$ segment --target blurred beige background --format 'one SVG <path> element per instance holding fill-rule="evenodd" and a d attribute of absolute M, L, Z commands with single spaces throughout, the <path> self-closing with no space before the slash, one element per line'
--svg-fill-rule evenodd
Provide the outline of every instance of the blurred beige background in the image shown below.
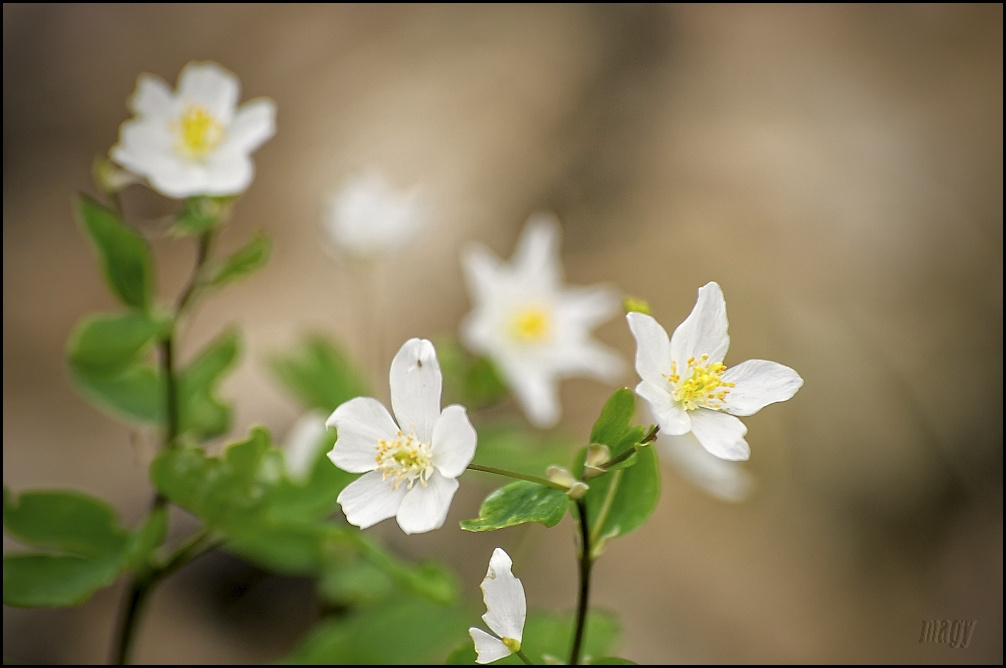
<path fill-rule="evenodd" d="M 14 490 L 69 486 L 106 497 L 130 524 L 140 519 L 151 495 L 145 471 L 153 443 L 96 412 L 68 388 L 62 353 L 71 326 L 87 312 L 115 309 L 70 212 L 76 191 L 91 192 L 89 164 L 114 143 L 139 72 L 152 72 L 172 83 L 188 60 L 218 60 L 242 79 L 242 99 L 267 95 L 278 102 L 278 134 L 256 154 L 257 176 L 220 243 L 234 249 L 261 228 L 274 240 L 274 257 L 260 274 L 202 302 L 185 336 L 183 357 L 232 322 L 245 331 L 243 363 L 222 389 L 236 404 L 235 436 L 260 422 L 282 437 L 299 408 L 266 373 L 263 360 L 309 331 L 323 331 L 382 368 L 405 338 L 451 332 L 469 307 L 456 255 L 465 242 L 481 240 L 507 258 L 529 212 L 550 209 L 564 222 L 563 259 L 571 283 L 609 282 L 646 300 L 669 330 L 686 316 L 702 284 L 718 280 L 727 296 L 733 344 L 726 363 L 764 357 L 797 368 L 806 384 L 796 398 L 747 420 L 757 492 L 743 504 L 716 502 L 665 466 L 661 503 L 648 525 L 611 545 L 596 569 L 594 603 L 617 612 L 626 627 L 620 655 L 641 662 L 1002 662 L 1002 177 L 1002 6 L 49 6 L 3 5 L 3 461 L 4 483 Z M 212 555 L 180 572 L 156 593 L 137 646 L 138 662 L 271 662 L 289 650 L 312 621 L 309 584 L 266 577 L 234 559 Z M 323 195 L 351 173 L 373 166 L 402 186 L 422 183 L 436 207 L 436 228 L 382 270 L 378 307 L 385 334 L 381 350 L 365 349 L 347 268 L 325 251 L 318 224 Z M 454 566 L 473 600 L 493 546 L 510 549 L 532 606 L 571 609 L 576 589 L 570 525 L 463 536 L 456 521 L 474 515 L 488 488 L 463 484 L 444 531 L 411 538 L 383 524 L 375 530 L 407 557 L 440 556 Z M 104 662 L 120 590 L 115 586 L 76 610 L 4 610 L 4 662 Z M 584 436 L 612 387 L 576 379 L 563 384 L 564 428 Z M 918 642 L 923 619 L 978 619 L 973 644 L 965 650 Z M 162 297 L 174 295 L 191 265 L 192 249 L 182 242 L 158 245 Z M 635 342 L 618 318 L 597 333 L 630 361 Z M 138 188 L 125 193 L 135 212 L 155 211 L 162 204 Z"/>

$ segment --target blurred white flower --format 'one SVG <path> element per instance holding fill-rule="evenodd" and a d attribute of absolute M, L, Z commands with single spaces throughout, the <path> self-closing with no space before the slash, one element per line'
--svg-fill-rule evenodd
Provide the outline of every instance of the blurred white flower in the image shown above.
<path fill-rule="evenodd" d="M 327 431 L 325 415 L 319 411 L 313 410 L 306 413 L 295 422 L 288 433 L 284 446 L 284 453 L 288 473 L 291 478 L 299 482 L 306 481 L 310 474 L 321 447 L 325 441 Z"/>
<path fill-rule="evenodd" d="M 521 581 L 512 574 L 512 560 L 502 548 L 496 548 L 491 557 L 487 574 L 481 585 L 483 596 L 487 611 L 482 617 L 495 636 L 475 627 L 469 629 L 477 654 L 477 663 L 483 664 L 492 662 L 519 651 L 526 617 L 526 601 L 525 594 Z"/>
<path fill-rule="evenodd" d="M 336 246 L 354 257 L 368 259 L 400 249 L 408 245 L 429 222 L 428 212 L 419 187 L 402 191 L 394 190 L 384 177 L 379 172 L 369 172 L 346 179 L 329 200 L 323 223 L 326 231 Z"/>
<path fill-rule="evenodd" d="M 559 223 L 552 215 L 536 214 L 528 220 L 510 264 L 503 263 L 484 246 L 475 245 L 465 251 L 462 258 L 469 291 L 475 306 L 462 323 L 461 336 L 467 348 L 492 359 L 520 402 L 531 423 L 542 428 L 555 425 L 560 417 L 557 382 L 562 377 L 581 375 L 612 382 L 623 372 L 623 362 L 615 353 L 591 338 L 591 329 L 620 312 L 620 296 L 614 288 L 607 286 L 579 287 L 563 286 L 559 256 Z"/>
<path fill-rule="evenodd" d="M 254 167 L 250 154 L 275 133 L 275 103 L 268 99 L 256 99 L 236 108 L 240 86 L 236 77 L 218 64 L 210 62 L 191 62 L 180 72 L 176 93 L 161 79 L 148 73 L 139 76 L 136 90 L 128 102 L 134 118 L 122 124 L 118 143 L 110 151 L 111 158 L 133 173 L 146 177 L 152 188 L 169 197 L 180 198 L 198 195 L 221 196 L 238 194 L 246 189 L 253 179 Z"/>
<path fill-rule="evenodd" d="M 751 450 L 744 438 L 747 428 L 736 416 L 750 416 L 769 404 L 790 399 L 803 384 L 802 378 L 791 368 L 766 360 L 749 360 L 729 369 L 722 363 L 729 346 L 725 301 L 719 284 L 711 282 L 699 289 L 697 302 L 691 313 L 669 339 L 665 329 L 651 316 L 636 312 L 627 313 L 628 324 L 637 342 L 635 368 L 642 380 L 635 388 L 636 393 L 648 403 L 662 434 L 674 436 L 692 433 L 703 447 L 714 456 L 729 460 L 747 460 Z"/>
<path fill-rule="evenodd" d="M 675 436 L 659 433 L 654 446 L 659 448 L 663 458 L 671 462 L 683 477 L 707 493 L 723 501 L 742 501 L 750 495 L 754 486 L 754 479 L 741 462 L 729 461 L 715 456 L 705 449 L 692 433 Z"/>
<path fill-rule="evenodd" d="M 325 423 L 337 428 L 337 441 L 328 456 L 335 465 L 349 472 L 365 474 L 347 486 L 337 498 L 349 522 L 362 529 L 394 516 L 406 534 L 427 532 L 442 527 L 458 485 L 457 479 L 474 457 L 477 436 L 463 407 L 455 404 L 440 410 L 442 375 L 433 345 L 429 340 L 414 338 L 406 342 L 393 359 L 390 371 L 391 401 L 397 424 L 383 405 L 374 398 L 358 397 L 339 405 Z"/>

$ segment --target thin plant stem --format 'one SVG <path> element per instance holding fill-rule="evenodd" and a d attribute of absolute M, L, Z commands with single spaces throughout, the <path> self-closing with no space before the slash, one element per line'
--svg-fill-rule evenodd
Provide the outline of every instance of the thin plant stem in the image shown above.
<path fill-rule="evenodd" d="M 581 552 L 579 556 L 579 583 L 576 624 L 570 656 L 569 665 L 575 665 L 579 663 L 585 628 L 586 618 L 589 602 L 590 579 L 593 562 L 591 540 L 588 522 L 586 503 L 581 499 L 576 501 L 576 506 L 578 511 L 581 536 Z"/>
<path fill-rule="evenodd" d="M 474 464 L 467 465 L 468 470 L 490 473 L 507 477 L 531 482 L 556 489 L 565 493 L 569 491 L 567 487 L 540 477 L 513 472 L 498 468 Z"/>
<path fill-rule="evenodd" d="M 534 665 L 533 663 L 526 655 L 522 650 L 519 649 L 514 653 L 522 660 L 524 664 L 529 665 Z"/>

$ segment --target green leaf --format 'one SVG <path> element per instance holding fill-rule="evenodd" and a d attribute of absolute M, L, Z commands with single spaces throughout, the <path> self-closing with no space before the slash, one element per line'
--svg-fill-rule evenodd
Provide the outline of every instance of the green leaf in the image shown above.
<path fill-rule="evenodd" d="M 530 430 L 515 423 L 504 423 L 480 425 L 478 431 L 478 444 L 473 463 L 530 475 L 542 476 L 550 465 L 568 462 L 575 448 L 575 440 L 567 435 L 552 431 L 544 433 Z M 491 475 L 475 472 L 474 475 Z"/>
<path fill-rule="evenodd" d="M 207 268 L 205 284 L 209 286 L 219 287 L 253 272 L 265 265 L 270 253 L 271 247 L 269 239 L 260 234 L 247 244 L 226 259 Z"/>
<path fill-rule="evenodd" d="M 27 554 L 23 555 L 4 555 L 3 560 L 3 601 L 5 605 L 21 607 L 61 607 L 78 605 L 84 602 L 96 591 L 113 583 L 120 571 L 120 563 L 111 558 L 89 558 L 71 555 Z"/>
<path fill-rule="evenodd" d="M 134 308 L 146 310 L 150 305 L 154 291 L 155 279 L 152 254 L 146 241 L 113 212 L 86 195 L 80 195 L 76 210 L 77 218 L 98 252 L 102 273 L 113 292 L 123 303 Z"/>
<path fill-rule="evenodd" d="M 137 362 L 114 374 L 94 373 L 74 365 L 70 367 L 71 378 L 75 387 L 89 400 L 115 417 L 153 425 L 160 424 L 163 419 L 164 391 L 156 370 L 150 365 Z"/>
<path fill-rule="evenodd" d="M 356 606 L 369 604 L 387 599 L 396 591 L 395 584 L 391 577 L 382 569 L 362 558 L 344 559 L 338 564 L 326 569 L 319 583 L 319 591 L 324 600 L 344 606 Z"/>
<path fill-rule="evenodd" d="M 656 507 L 660 492 L 660 478 L 657 458 L 651 447 L 641 447 L 634 456 L 636 463 L 628 468 L 623 468 L 589 480 L 589 489 L 584 498 L 591 530 L 591 551 L 594 556 L 600 555 L 608 540 L 637 529 L 648 519 Z M 623 388 L 614 393 L 605 405 L 591 433 L 591 442 L 607 445 L 614 457 L 634 448 L 644 436 L 644 427 L 630 427 L 635 405 L 634 395 L 630 390 Z M 578 477 L 582 472 L 586 450 L 584 448 L 575 462 L 573 474 Z"/>
<path fill-rule="evenodd" d="M 485 408 L 501 401 L 508 395 L 509 391 L 492 361 L 486 357 L 473 355 L 460 346 L 455 339 L 444 337 L 438 339 L 436 344 L 437 356 L 444 377 L 445 403 L 459 403 L 470 408 Z"/>
<path fill-rule="evenodd" d="M 349 665 L 373 664 L 382 665 L 440 663 L 451 648 L 457 646 L 467 634 L 468 616 L 454 608 L 439 606 L 420 599 L 403 599 L 372 606 L 346 616 L 326 619 L 315 626 L 301 645 L 283 660 L 288 663 Z"/>
<path fill-rule="evenodd" d="M 3 497 L 3 517 L 5 529 L 9 535 L 30 546 L 60 553 L 5 555 L 4 560 L 4 604 L 26 607 L 78 605 L 98 589 L 111 584 L 126 565 L 126 556 L 133 539 L 131 534 L 119 525 L 114 511 L 101 500 L 75 492 L 27 492 L 16 498 L 5 487 Z"/>
<path fill-rule="evenodd" d="M 314 407 L 330 412 L 349 399 L 369 394 L 361 375 L 340 348 L 320 335 L 308 336 L 299 347 L 289 354 L 276 356 L 271 359 L 270 366 L 275 376 L 299 399 L 308 407 Z"/>
<path fill-rule="evenodd" d="M 568 507 L 569 500 L 565 493 L 554 488 L 527 481 L 519 480 L 500 488 L 487 497 L 480 508 L 478 519 L 465 520 L 460 523 L 462 529 L 469 531 L 489 531 L 531 522 L 539 522 L 549 527 L 554 526 L 562 520 Z"/>
<path fill-rule="evenodd" d="M 180 373 L 178 386 L 180 431 L 192 433 L 201 439 L 208 439 L 221 435 L 229 429 L 231 418 L 231 408 L 217 397 L 215 391 L 224 373 L 233 366 L 237 358 L 239 346 L 239 334 L 229 329 L 212 342 Z"/>
<path fill-rule="evenodd" d="M 405 590 L 433 602 L 445 605 L 456 602 L 459 594 L 459 588 L 455 577 L 441 565 L 431 561 L 414 564 L 404 562 L 389 552 L 382 546 L 359 531 L 350 531 L 347 535 L 352 539 L 362 557 L 386 573 Z"/>
<path fill-rule="evenodd" d="M 67 348 L 67 356 L 71 364 L 87 374 L 114 374 L 123 370 L 138 358 L 141 353 L 146 350 L 154 339 L 164 334 L 170 326 L 170 322 L 155 318 L 144 312 L 127 312 L 129 313 L 91 316 L 79 322 L 70 337 Z"/>
<path fill-rule="evenodd" d="M 143 525 L 135 532 L 129 545 L 127 559 L 131 569 L 140 569 L 148 564 L 151 553 L 163 544 L 167 536 L 168 528 L 168 512 L 166 507 L 158 507 L 147 517 Z"/>

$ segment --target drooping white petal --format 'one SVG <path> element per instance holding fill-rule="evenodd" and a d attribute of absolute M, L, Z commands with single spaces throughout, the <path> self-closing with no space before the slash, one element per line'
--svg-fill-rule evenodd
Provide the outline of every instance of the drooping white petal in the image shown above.
<path fill-rule="evenodd" d="M 218 64 L 211 62 L 190 62 L 180 73 L 177 87 L 178 95 L 184 103 L 200 104 L 219 122 L 226 126 L 230 123 L 239 97 L 240 85 L 236 76 Z"/>
<path fill-rule="evenodd" d="M 763 360 L 748 360 L 724 372 L 723 380 L 736 384 L 725 397 L 726 411 L 733 415 L 742 416 L 753 415 L 766 405 L 787 400 L 793 397 L 803 384 L 802 378 L 791 368 L 774 362 Z"/>
<path fill-rule="evenodd" d="M 365 529 L 397 514 L 408 491 L 404 484 L 394 490 L 387 480 L 384 480 L 381 472 L 373 471 L 362 476 L 345 487 L 337 498 L 348 521 L 361 529 Z"/>
<path fill-rule="evenodd" d="M 434 426 L 431 445 L 431 451 L 436 468 L 445 476 L 455 478 L 461 475 L 473 458 L 476 449 L 477 435 L 469 420 L 465 409 L 459 405 L 452 405 L 445 408 Z"/>
<path fill-rule="evenodd" d="M 739 462 L 725 460 L 715 456 L 706 450 L 692 433 L 675 436 L 667 435 L 661 432 L 658 436 L 654 447 L 658 447 L 665 459 L 670 460 L 684 477 L 714 497 L 727 501 L 741 501 L 749 496 L 754 485 L 753 478 Z"/>
<path fill-rule="evenodd" d="M 174 110 L 174 101 L 173 94 L 168 84 L 160 78 L 150 74 L 145 73 L 138 76 L 136 90 L 128 102 L 129 109 L 137 116 L 164 121 L 172 117 Z"/>
<path fill-rule="evenodd" d="M 496 548 L 491 557 L 487 574 L 481 585 L 487 612 L 483 615 L 483 619 L 491 630 L 501 638 L 512 638 L 521 642 L 523 629 L 526 618 L 526 599 L 522 582 L 512 574 L 512 561 L 506 552 L 500 548 Z"/>
<path fill-rule="evenodd" d="M 670 372 L 672 359 L 669 338 L 666 331 L 652 316 L 637 312 L 630 312 L 626 316 L 629 327 L 637 343 L 637 349 L 635 359 L 635 368 L 641 379 L 657 386 L 668 383 L 664 376 Z"/>
<path fill-rule="evenodd" d="M 458 481 L 434 471 L 425 486 L 418 483 L 406 492 L 397 514 L 397 521 L 402 530 L 407 534 L 423 533 L 440 528 L 445 522 L 453 497 L 459 486 Z"/>
<path fill-rule="evenodd" d="M 227 135 L 220 150 L 235 150 L 239 152 L 248 153 L 256 149 L 275 134 L 275 123 L 276 107 L 274 101 L 267 99 L 257 99 L 246 103 L 238 109 L 232 121 L 227 129 Z"/>
<path fill-rule="evenodd" d="M 405 433 L 413 432 L 419 440 L 425 443 L 431 443 L 434 425 L 440 416 L 440 402 L 442 387 L 442 375 L 433 345 L 429 340 L 414 338 L 405 342 L 392 361 L 390 372 L 390 386 L 392 407 L 399 424 Z"/>
<path fill-rule="evenodd" d="M 473 641 L 477 655 L 476 663 L 480 664 L 487 664 L 510 655 L 512 652 L 500 639 L 476 627 L 470 627 L 469 633 Z"/>
<path fill-rule="evenodd" d="M 554 426 L 559 420 L 560 414 L 557 385 L 552 377 L 546 373 L 544 369 L 524 360 L 501 359 L 500 369 L 517 398 L 532 425 L 542 429 Z"/>
<path fill-rule="evenodd" d="M 723 459 L 734 461 L 742 461 L 750 458 L 750 449 L 744 437 L 748 429 L 737 417 L 720 412 L 701 408 L 690 412 L 692 432 L 704 448 L 712 454 Z"/>
<path fill-rule="evenodd" d="M 340 405 L 325 422 L 327 426 L 338 429 L 338 439 L 328 457 L 335 465 L 351 473 L 373 471 L 376 467 L 375 455 L 378 441 L 395 439 L 399 429 L 384 406 L 374 398 L 366 397 L 357 397 Z"/>
<path fill-rule="evenodd" d="M 690 412 L 685 410 L 675 403 L 668 391 L 666 383 L 657 385 L 644 380 L 637 384 L 634 392 L 646 401 L 655 420 L 659 426 L 662 433 L 677 435 L 687 433 L 692 427 Z"/>
<path fill-rule="evenodd" d="M 722 362 L 729 347 L 728 325 L 725 301 L 720 286 L 713 281 L 699 288 L 697 302 L 691 313 L 678 327 L 673 334 L 670 341 L 670 357 L 677 362 L 679 373 L 684 369 L 687 361 L 691 357 L 699 358 L 703 354 L 708 355 L 710 363 Z"/>
<path fill-rule="evenodd" d="M 558 221 L 552 214 L 537 213 L 528 218 L 512 258 L 512 265 L 516 274 L 523 279 L 527 279 L 530 284 L 552 289 L 561 282 L 561 271 L 558 248 L 560 232 Z"/>

